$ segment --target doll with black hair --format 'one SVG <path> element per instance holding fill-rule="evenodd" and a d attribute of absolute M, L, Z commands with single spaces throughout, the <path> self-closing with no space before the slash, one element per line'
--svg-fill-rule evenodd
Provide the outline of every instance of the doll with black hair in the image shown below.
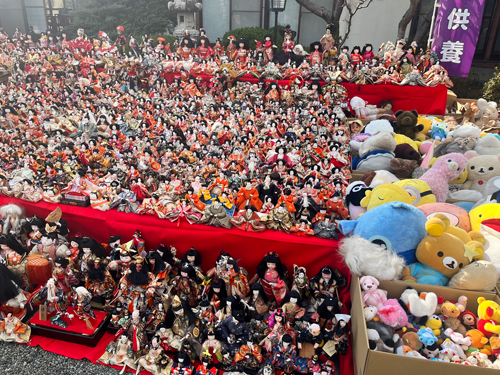
<path fill-rule="evenodd" d="M 146 257 L 146 260 L 149 270 L 159 282 L 165 279 L 171 268 L 170 264 L 166 263 L 161 257 L 158 251 L 150 250 Z"/>
<path fill-rule="evenodd" d="M 204 336 L 203 328 L 199 320 L 187 302 L 182 300 L 177 296 L 175 296 L 172 301 L 171 305 L 166 314 L 164 323 L 162 324 L 166 329 L 167 351 L 181 350 L 183 341 L 188 342 L 194 348 L 196 353 L 200 353 L 201 347 L 200 338 Z"/>
<path fill-rule="evenodd" d="M 22 290 L 23 282 L 21 278 L 15 274 L 4 264 L 0 263 L 0 318 L 6 316 L 8 312 L 12 312 L 16 317 L 22 319 L 26 313 L 26 309 L 24 309 L 24 305 L 27 300 Z"/>
<path fill-rule="evenodd" d="M 72 270 L 68 267 L 69 263 L 67 259 L 60 257 L 54 260 L 54 266 L 52 270 L 52 274 L 53 278 L 57 281 L 58 287 L 62 289 L 64 293 L 69 293 L 72 287 L 78 285 L 78 280 L 75 276 Z"/>
<path fill-rule="evenodd" d="M 281 261 L 278 255 L 274 252 L 268 252 L 259 264 L 257 268 L 257 272 L 250 282 L 251 284 L 259 282 L 262 286 L 266 295 L 271 302 L 275 301 L 277 305 L 280 305 L 288 292 L 288 287 L 286 283 L 287 279 L 287 270 L 285 265 Z"/>
<path fill-rule="evenodd" d="M 283 311 L 285 318 L 286 322 L 293 326 L 296 320 L 300 320 L 304 315 L 306 311 L 304 307 L 302 307 L 302 302 L 300 294 L 295 290 L 291 290 L 288 294 L 282 303 L 281 307 Z"/>
<path fill-rule="evenodd" d="M 44 231 L 39 244 L 31 250 L 30 254 L 40 254 L 49 259 L 53 263 L 54 260 L 59 257 L 63 258 L 67 258 L 72 254 L 68 247 L 64 244 L 60 244 L 57 233 L 54 231 L 49 231 L 51 232 Z"/>
<path fill-rule="evenodd" d="M 0 263 L 11 265 L 15 265 L 19 263 L 21 259 L 28 251 L 19 243 L 14 235 L 10 234 L 0 234 Z"/>
<path fill-rule="evenodd" d="M 177 296 L 182 301 L 187 302 L 192 308 L 196 307 L 200 297 L 201 292 L 201 288 L 196 279 L 196 274 L 192 266 L 188 263 L 182 263 L 182 265 L 177 276 L 172 280 L 170 294 L 173 296 Z"/>
<path fill-rule="evenodd" d="M 349 332 L 348 323 L 351 317 L 350 315 L 342 314 L 335 314 L 335 319 L 336 323 L 332 330 L 325 333 L 324 338 L 325 343 L 322 349 L 322 354 L 326 356 L 327 358 L 332 359 L 336 354 L 345 355 L 347 351 L 348 347 L 348 340 Z"/>
<path fill-rule="evenodd" d="M 361 54 L 362 57 L 365 62 L 367 61 L 370 62 L 375 56 L 375 55 L 373 51 L 373 45 L 368 43 L 364 45 L 362 49 Z"/>
<path fill-rule="evenodd" d="M 338 288 L 344 288 L 347 284 L 347 279 L 342 275 L 338 269 L 333 269 L 328 266 L 324 266 L 310 281 L 310 287 L 314 297 L 321 293 L 329 297 L 335 298 L 338 302 L 339 309 L 342 305 L 339 295 Z"/>
<path fill-rule="evenodd" d="M 180 263 L 183 265 L 187 263 L 192 267 L 195 273 L 196 277 L 196 282 L 200 284 L 205 280 L 205 276 L 201 268 L 202 261 L 201 254 L 193 247 L 187 251 L 184 255 Z"/>
<path fill-rule="evenodd" d="M 106 259 L 96 258 L 94 259 L 90 259 L 87 263 L 88 268 L 85 274 L 85 288 L 93 295 L 94 299 L 98 298 L 104 301 L 110 301 L 116 286 L 115 282 L 108 269 Z"/>
<path fill-rule="evenodd" d="M 173 364 L 171 367 L 170 373 L 172 374 L 179 375 L 191 375 L 193 368 L 192 364 L 190 362 L 188 354 L 182 351 L 179 351 L 176 356 Z"/>
<path fill-rule="evenodd" d="M 227 289 L 226 284 L 223 279 L 217 278 L 211 281 L 211 287 L 208 294 L 208 299 L 211 306 L 213 310 L 216 315 L 220 311 L 225 308 L 226 304 L 227 296 Z"/>

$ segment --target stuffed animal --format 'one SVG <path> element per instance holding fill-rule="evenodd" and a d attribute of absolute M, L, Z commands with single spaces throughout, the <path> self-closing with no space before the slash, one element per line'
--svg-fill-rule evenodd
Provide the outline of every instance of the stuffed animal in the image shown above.
<path fill-rule="evenodd" d="M 435 118 L 432 123 L 430 134 L 431 139 L 439 140 L 440 141 L 444 141 L 447 137 L 450 130 L 449 125 L 446 123 L 436 118 Z"/>
<path fill-rule="evenodd" d="M 360 214 L 366 212 L 366 207 L 361 207 L 361 200 L 364 198 L 367 191 L 372 190 L 362 181 L 356 181 L 349 184 L 346 190 L 345 203 L 346 207 L 349 211 L 350 218 L 353 220 L 357 220 Z"/>
<path fill-rule="evenodd" d="M 375 306 L 366 306 L 364 307 L 364 311 L 365 321 L 368 322 L 374 320 L 380 320 L 377 318 L 378 310 Z"/>
<path fill-rule="evenodd" d="M 397 146 L 395 152 L 397 157 L 408 158 L 415 158 L 415 160 L 420 160 L 419 147 L 419 141 L 418 143 L 415 141 L 402 134 L 395 134 L 395 138 Z M 405 146 L 409 146 L 417 155 L 410 153 L 410 149 Z M 405 147 L 401 148 L 399 152 L 398 150 L 399 147 Z"/>
<path fill-rule="evenodd" d="M 373 134 L 366 140 L 362 143 L 359 149 L 359 158 L 357 155 L 352 162 L 352 168 L 356 170 L 367 171 L 373 171 L 381 169 L 390 171 L 389 161 L 394 158 L 394 151 L 396 147 L 396 143 L 393 132 L 380 131 Z"/>
<path fill-rule="evenodd" d="M 424 125 L 418 125 L 418 113 L 416 110 L 408 111 L 404 111 L 400 110 L 395 113 L 396 119 L 394 127 L 396 133 L 404 135 L 412 140 L 416 138 L 416 133 L 420 132 L 424 130 Z"/>
<path fill-rule="evenodd" d="M 392 184 L 401 187 L 407 191 L 411 196 L 415 197 L 413 204 L 414 206 L 419 207 L 423 205 L 436 202 L 436 198 L 431 189 L 429 185 L 424 181 L 417 179 L 407 179 L 403 180 L 398 180 Z"/>
<path fill-rule="evenodd" d="M 431 329 L 433 334 L 438 338 L 441 334 L 442 322 L 440 318 L 436 315 L 430 315 L 427 319 L 424 326 L 426 328 Z"/>
<path fill-rule="evenodd" d="M 365 127 L 362 132 L 368 134 L 373 135 L 379 132 L 394 132 L 394 128 L 388 120 L 373 120 L 375 121 L 370 121 Z"/>
<path fill-rule="evenodd" d="M 457 153 L 464 154 L 468 151 L 474 150 L 476 146 L 476 141 L 472 138 L 464 138 L 462 139 L 453 140 L 448 142 L 444 142 L 437 146 L 434 150 L 434 157 L 438 158 L 444 155 L 451 153 Z"/>
<path fill-rule="evenodd" d="M 500 140 L 494 134 L 489 134 L 480 138 L 474 148 L 474 150 L 480 155 L 500 155 Z M 397 157 L 397 152 L 396 155 Z"/>
<path fill-rule="evenodd" d="M 500 219 L 500 203 L 488 203 L 479 206 L 470 211 L 469 214 L 472 229 L 475 231 L 480 231 L 480 227 L 482 222 L 486 220 L 493 219 Z"/>
<path fill-rule="evenodd" d="M 431 292 L 429 293 L 422 293 L 419 295 L 417 291 L 413 288 L 407 287 L 400 297 L 400 301 L 405 305 L 409 313 L 415 317 L 420 318 L 429 316 L 435 313 L 438 301 L 437 295 Z"/>
<path fill-rule="evenodd" d="M 475 329 L 476 327 L 477 321 L 477 317 L 473 313 L 468 310 L 465 310 L 460 316 L 461 323 L 468 329 L 466 330 Z"/>
<path fill-rule="evenodd" d="M 467 124 L 469 125 L 461 125 L 457 126 L 452 130 L 454 131 L 449 132 L 448 137 L 450 139 L 456 140 L 460 139 L 471 138 L 475 140 L 474 145 L 480 137 L 481 133 L 481 132 L 480 128 L 472 124 Z"/>
<path fill-rule="evenodd" d="M 396 299 L 388 299 L 385 303 L 383 307 L 378 310 L 378 316 L 381 322 L 394 329 L 397 329 L 405 327 L 410 327 L 407 314 Z"/>
<path fill-rule="evenodd" d="M 500 337 L 499 337 L 495 335 L 490 337 L 489 342 L 491 349 L 491 354 L 497 358 L 497 361 L 500 355 Z M 487 340 L 484 341 L 488 342 Z M 484 337 L 485 339 L 487 338 L 485 337 Z"/>
<path fill-rule="evenodd" d="M 478 308 L 478 316 L 477 329 L 479 330 L 488 338 L 495 334 L 500 334 L 500 307 L 495 301 L 487 300 L 483 297 L 479 297 L 477 301 L 479 305 Z"/>
<path fill-rule="evenodd" d="M 482 196 L 472 208 L 473 209 L 481 205 L 489 203 L 500 203 L 500 176 L 498 177 L 494 177 L 489 180 L 486 184 L 483 190 Z"/>
<path fill-rule="evenodd" d="M 375 277 L 379 280 L 392 280 L 398 277 L 404 267 L 405 260 L 410 263 L 415 259 L 415 250 L 420 242 L 425 236 L 425 216 L 419 209 L 407 204 L 399 202 L 390 202 L 366 212 L 356 220 L 343 220 L 338 223 L 338 228 L 343 235 L 350 236 L 343 239 L 339 247 L 339 252 L 352 273 L 363 275 L 370 275 Z M 412 224 L 403 231 L 393 230 L 403 222 Z"/>
<path fill-rule="evenodd" d="M 387 300 L 387 292 L 378 288 L 379 284 L 379 281 L 373 277 L 369 276 L 363 276 L 360 280 L 362 291 L 362 298 L 364 306 L 375 306 L 379 310 L 382 308 Z"/>
<path fill-rule="evenodd" d="M 434 344 L 428 346 L 424 346 L 422 349 L 422 354 L 428 359 L 436 359 L 437 355 L 438 356 L 441 349 L 441 347 L 438 343 L 434 343 Z"/>
<path fill-rule="evenodd" d="M 388 339 L 387 344 L 383 341 L 379 334 L 377 330 L 373 329 L 367 329 L 368 338 L 369 342 L 369 346 L 370 350 L 371 350 L 390 353 L 394 353 L 394 350 L 395 346 L 393 342 L 389 340 Z"/>
<path fill-rule="evenodd" d="M 438 341 L 438 339 L 434 334 L 432 329 L 428 328 L 421 328 L 417 333 L 419 337 L 419 341 L 425 346 L 429 346 L 432 345 Z"/>
<path fill-rule="evenodd" d="M 401 202 L 406 203 L 412 205 L 416 198 L 415 196 L 411 196 L 406 190 L 401 187 L 397 186 L 393 184 L 383 184 L 376 187 L 372 190 L 365 193 L 365 197 L 362 199 L 361 204 L 362 207 L 366 207 L 367 211 L 386 203 L 393 202 Z"/>
<path fill-rule="evenodd" d="M 389 165 L 392 171 L 396 174 L 401 177 L 411 177 L 416 168 L 418 168 L 418 162 L 414 160 L 398 158 L 396 158 L 398 157 L 394 158 L 390 161 Z"/>
<path fill-rule="evenodd" d="M 431 218 L 426 223 L 426 229 L 428 233 L 418 246 L 415 254 L 418 262 L 410 264 L 403 271 L 403 276 L 405 280 L 411 280 L 426 284 L 446 286 L 451 278 L 462 268 L 471 263 L 474 257 L 478 255 L 475 242 L 465 244 L 457 237 L 446 232 L 446 228 L 448 224 L 437 218 Z"/>
<path fill-rule="evenodd" d="M 455 275 L 451 279 L 448 286 L 453 288 L 460 289 L 482 291 L 490 291 L 494 289 L 498 280 L 498 274 L 495 265 L 488 261 L 483 260 L 479 260 L 468 265 L 463 268 Z"/>
<path fill-rule="evenodd" d="M 421 130 L 420 135 L 426 134 L 425 135 L 429 134 L 430 130 L 431 130 L 432 126 L 433 119 L 428 117 L 420 116 L 419 114 L 417 123 L 420 125 L 423 125 L 423 130 Z"/>
<path fill-rule="evenodd" d="M 457 226 L 461 228 L 467 232 L 471 231 L 471 223 L 469 218 L 469 214 L 462 208 L 458 206 L 452 204 L 446 203 L 430 203 L 432 204 L 427 204 L 417 207 L 422 211 L 428 220 L 433 217 L 437 214 L 443 214 L 447 216 L 450 221 L 450 226 Z"/>
<path fill-rule="evenodd" d="M 476 329 L 472 329 L 467 331 L 465 337 L 469 338 L 471 342 L 471 344 L 469 347 L 468 352 L 471 352 L 476 350 L 480 351 L 483 350 L 488 350 L 483 348 L 488 344 L 488 339 L 480 330 Z"/>
<path fill-rule="evenodd" d="M 452 153 L 444 156 L 436 161 L 432 167 L 419 178 L 428 183 L 433 193 L 436 197 L 437 202 L 445 202 L 447 198 L 449 190 L 448 182 L 458 177 L 467 166 L 467 157 L 471 157 L 467 153 L 464 155 L 457 153 Z"/>
<path fill-rule="evenodd" d="M 364 182 L 366 186 L 373 188 L 379 185 L 386 183 L 393 183 L 399 181 L 399 180 L 395 175 L 388 171 L 384 170 L 379 170 L 375 171 L 371 171 L 364 174 L 359 180 Z"/>
<path fill-rule="evenodd" d="M 410 349 L 412 348 L 406 345 L 401 345 L 403 346 L 398 347 L 396 351 L 396 354 L 405 356 L 413 358 L 426 359 L 425 357 L 421 355 L 418 351 Z"/>
<path fill-rule="evenodd" d="M 465 360 L 466 358 L 464 351 L 460 345 L 456 344 L 450 339 L 446 339 L 441 345 L 443 349 L 444 350 L 448 349 L 454 353 L 454 355 L 458 355 L 460 359 Z"/>
<path fill-rule="evenodd" d="M 378 334 L 380 338 L 387 347 L 392 348 L 392 352 L 394 349 L 399 342 L 400 338 L 398 334 L 394 333 L 393 328 L 389 327 L 380 321 L 375 321 L 373 320 L 366 323 L 368 330 L 375 330 Z"/>
<path fill-rule="evenodd" d="M 476 106 L 480 109 L 476 116 L 477 118 L 476 125 L 481 128 L 486 126 L 496 121 L 499 116 L 496 102 L 488 102 L 484 98 L 478 99 Z"/>
<path fill-rule="evenodd" d="M 500 176 L 500 154 L 496 155 L 481 155 L 470 158 L 467 163 L 467 171 L 468 175 L 467 180 L 462 187 L 463 190 L 475 190 L 482 193 L 485 185 L 490 179 L 495 177 Z"/>
<path fill-rule="evenodd" d="M 413 331 L 408 331 L 403 334 L 399 343 L 401 345 L 407 346 L 411 348 L 413 350 L 418 351 L 420 350 L 422 346 L 422 342 L 420 341 L 418 333 Z"/>

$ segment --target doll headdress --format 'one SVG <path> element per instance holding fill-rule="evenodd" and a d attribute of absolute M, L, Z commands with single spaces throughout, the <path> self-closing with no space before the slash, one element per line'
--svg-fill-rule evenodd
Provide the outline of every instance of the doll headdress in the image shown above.
<path fill-rule="evenodd" d="M 62 215 L 62 210 L 58 206 L 55 210 L 50 213 L 49 214 L 45 219 L 45 221 L 49 223 L 53 223 L 57 222 L 61 219 Z"/>
<path fill-rule="evenodd" d="M 176 295 L 172 301 L 171 307 L 172 305 L 173 310 L 180 310 L 182 308 L 182 304 L 180 298 Z"/>
<path fill-rule="evenodd" d="M 338 321 L 342 320 L 347 324 L 350 320 L 351 316 L 346 314 L 335 314 L 335 316 L 337 320 Z"/>

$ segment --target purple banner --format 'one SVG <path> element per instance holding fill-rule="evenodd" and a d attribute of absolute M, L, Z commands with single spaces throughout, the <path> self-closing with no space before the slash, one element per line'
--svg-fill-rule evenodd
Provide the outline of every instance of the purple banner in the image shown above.
<path fill-rule="evenodd" d="M 440 60 L 441 65 L 448 71 L 448 76 L 467 77 L 469 72 L 474 55 L 480 31 L 485 0 L 440 0 L 440 6 L 437 11 L 434 33 L 434 39 L 431 50 L 437 54 Z"/>

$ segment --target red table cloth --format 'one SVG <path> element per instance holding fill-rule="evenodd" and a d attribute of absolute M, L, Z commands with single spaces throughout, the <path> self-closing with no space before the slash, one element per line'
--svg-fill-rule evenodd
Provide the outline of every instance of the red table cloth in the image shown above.
<path fill-rule="evenodd" d="M 43 219 L 59 205 L 63 213 L 61 217 L 68 222 L 70 237 L 78 232 L 93 238 L 100 242 L 106 242 L 111 235 L 122 235 L 122 243 L 130 240 L 135 230 L 140 230 L 146 243 L 146 250 L 154 249 L 162 242 L 173 246 L 178 250 L 178 257 L 182 257 L 185 252 L 192 247 L 201 252 L 202 268 L 206 271 L 213 267 L 220 250 L 224 250 L 237 260 L 239 265 L 245 268 L 251 277 L 255 274 L 257 265 L 268 251 L 274 251 L 278 253 L 283 263 L 287 266 L 290 279 L 293 279 L 293 264 L 306 267 L 308 278 L 312 277 L 324 266 L 338 268 L 348 279 L 349 285 L 351 279 L 350 272 L 337 253 L 338 241 L 311 237 L 303 237 L 272 230 L 259 233 L 246 232 L 235 228 L 227 229 L 195 224 L 191 225 L 184 220 L 178 224 L 149 215 L 128 214 L 114 210 L 103 212 L 87 207 L 78 207 L 61 204 L 57 205 L 45 202 L 32 203 L 15 198 L 0 196 L 0 206 L 11 203 L 23 206 L 26 216 L 37 215 Z M 39 345 L 46 350 L 74 358 L 86 358 L 95 363 L 105 349 L 104 343 L 98 345 L 101 353 L 84 346 L 46 338 L 34 336 L 30 345 Z M 352 352 L 349 347 L 347 354 L 341 357 L 340 365 L 342 374 L 353 375 Z M 344 313 L 350 314 L 350 299 L 349 286 L 340 291 L 340 298 L 345 307 Z M 106 334 L 101 341 L 111 341 L 111 336 Z"/>
<path fill-rule="evenodd" d="M 439 85 L 435 87 L 410 86 L 386 85 L 362 85 L 347 83 L 341 83 L 347 90 L 349 100 L 355 96 L 361 97 L 370 104 L 377 105 L 383 100 L 392 100 L 394 112 L 401 110 L 409 111 L 414 110 L 421 114 L 425 114 L 444 115 L 447 101 L 447 89 L 445 85 Z M 237 78 L 243 82 L 258 83 L 258 79 L 249 74 L 245 74 L 244 76 Z M 176 78 L 180 78 L 180 74 L 174 73 L 164 73 L 165 78 L 171 83 Z M 213 77 L 205 74 L 195 74 L 194 77 L 201 77 L 203 82 L 208 84 Z M 272 81 L 277 82 L 282 87 L 291 85 L 289 80 L 264 80 L 264 82 Z M 322 80 L 321 85 L 326 84 Z"/>

